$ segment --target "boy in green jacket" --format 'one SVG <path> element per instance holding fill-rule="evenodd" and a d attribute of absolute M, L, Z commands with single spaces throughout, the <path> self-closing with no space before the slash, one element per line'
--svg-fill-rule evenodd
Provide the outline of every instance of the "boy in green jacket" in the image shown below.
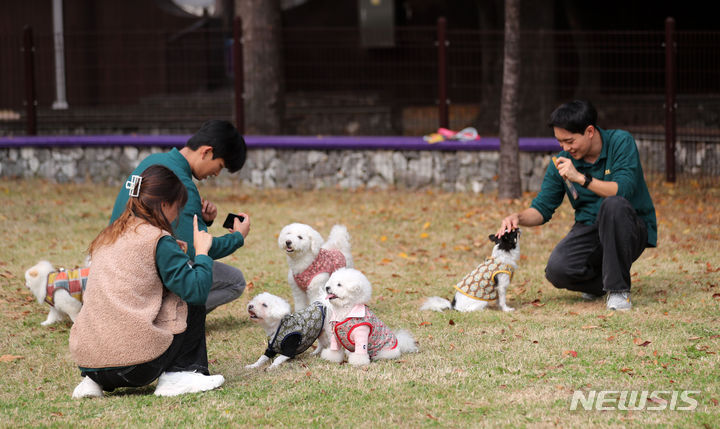
<path fill-rule="evenodd" d="M 160 164 L 170 168 L 186 187 L 188 194 L 188 200 L 173 226 L 175 235 L 187 248 L 187 253 L 191 260 L 195 258 L 195 250 L 193 246 L 193 217 L 197 215 L 199 229 L 206 232 L 217 216 L 217 209 L 214 204 L 202 198 L 192 177 L 200 181 L 212 176 L 217 176 L 224 167 L 231 173 L 239 171 L 245 163 L 247 151 L 245 141 L 232 124 L 221 120 L 211 120 L 204 123 L 181 150 L 174 148 L 169 152 L 153 154 L 145 158 L 129 176 L 138 175 L 151 165 Z M 219 306 L 237 299 L 245 289 L 246 282 L 242 272 L 237 268 L 216 261 L 213 265 L 213 283 L 205 305 L 208 313 Z M 213 237 L 212 244 L 208 255 L 214 260 L 228 256 L 242 246 L 250 228 L 250 217 L 244 213 L 237 213 L 244 217 L 242 223 L 236 218 L 234 226 L 229 233 L 219 237 Z M 128 190 L 123 186 L 116 199 L 110 222 L 114 221 L 125 209 L 128 199 Z"/>
<path fill-rule="evenodd" d="M 631 134 L 622 130 L 606 130 L 596 127 L 597 111 L 589 101 L 576 100 L 559 106 L 551 115 L 550 125 L 562 149 L 557 158 L 557 163 L 550 163 L 544 177 L 540 192 L 527 209 L 505 217 L 496 235 L 501 236 L 506 232 L 521 226 L 537 226 L 548 222 L 566 194 L 575 212 L 575 223 L 564 239 L 560 241 L 550 255 L 545 272 L 546 277 L 555 287 L 581 292 L 584 299 L 591 300 L 607 294 L 607 308 L 613 310 L 628 310 L 632 307 L 630 297 L 630 267 L 647 247 L 655 247 L 657 243 L 657 224 L 654 206 L 645 181 L 637 147 Z"/>

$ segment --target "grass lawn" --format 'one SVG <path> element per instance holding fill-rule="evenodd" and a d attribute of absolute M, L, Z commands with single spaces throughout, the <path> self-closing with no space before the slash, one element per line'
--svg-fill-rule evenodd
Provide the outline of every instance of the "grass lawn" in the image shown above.
<path fill-rule="evenodd" d="M 329 190 L 308 192 L 200 186 L 201 192 L 218 206 L 220 219 L 229 211 L 244 210 L 251 215 L 252 229 L 244 247 L 223 261 L 243 269 L 250 286 L 241 298 L 212 312 L 206 321 L 211 372 L 225 375 L 226 385 L 215 391 L 162 399 L 152 395 L 154 384 L 144 389 L 120 389 L 100 399 L 72 400 L 70 394 L 81 378 L 68 353 L 69 321 L 42 328 L 48 306 L 38 303 L 24 285 L 24 271 L 42 258 L 67 268 L 81 263 L 88 244 L 107 223 L 117 187 L 6 180 L 0 183 L 0 230 L 4 238 L 0 253 L 0 367 L 4 375 L 0 389 L 0 427 L 36 426 L 167 427 L 201 426 L 432 427 L 529 427 L 630 426 L 719 427 L 720 415 L 720 190 L 651 184 L 659 222 L 659 248 L 648 249 L 632 267 L 634 309 L 621 314 L 606 310 L 604 300 L 584 303 L 576 294 L 554 288 L 543 278 L 544 264 L 553 246 L 572 225 L 572 213 L 567 202 L 544 227 L 525 229 L 520 240 L 522 257 L 509 291 L 509 304 L 517 309 L 511 314 L 492 309 L 471 314 L 419 312 L 423 298 L 433 295 L 451 297 L 453 284 L 491 252 L 488 234 L 495 232 L 504 216 L 529 205 L 533 193 L 509 204 L 490 195 L 428 191 Z M 312 225 L 325 237 L 334 223 L 346 224 L 352 237 L 355 264 L 375 285 L 371 307 L 390 327 L 409 329 L 419 342 L 420 352 L 361 368 L 328 363 L 307 353 L 272 372 L 245 370 L 266 348 L 263 331 L 249 321 L 244 307 L 252 296 L 265 290 L 290 300 L 285 257 L 275 240 L 283 225 L 296 221 Z M 622 392 L 660 391 L 637 410 L 621 410 L 617 403 Z M 569 410 L 576 390 L 586 396 L 612 390 L 596 408 Z M 679 394 L 683 393 L 698 405 L 692 411 L 676 409 L 691 405 Z M 216 224 L 209 231 L 217 236 L 225 232 Z"/>

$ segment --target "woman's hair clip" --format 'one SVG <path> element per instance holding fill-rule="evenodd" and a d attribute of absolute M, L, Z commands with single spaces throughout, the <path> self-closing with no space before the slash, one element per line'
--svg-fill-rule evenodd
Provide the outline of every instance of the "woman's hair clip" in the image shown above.
<path fill-rule="evenodd" d="M 138 175 L 132 175 L 130 179 L 125 183 L 125 188 L 129 190 L 129 197 L 138 197 L 139 195 L 142 179 L 142 177 Z"/>

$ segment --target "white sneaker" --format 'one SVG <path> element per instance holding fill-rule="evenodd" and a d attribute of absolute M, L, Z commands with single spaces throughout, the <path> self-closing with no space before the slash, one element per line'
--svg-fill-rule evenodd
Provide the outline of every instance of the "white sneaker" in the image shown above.
<path fill-rule="evenodd" d="M 221 375 L 214 375 L 208 376 L 195 372 L 165 372 L 159 377 L 157 386 L 154 393 L 157 396 L 175 396 L 187 393 L 192 393 L 206 391 L 214 389 L 222 385 L 226 379 Z"/>
<path fill-rule="evenodd" d="M 608 294 L 607 303 L 607 309 L 612 310 L 617 310 L 622 311 L 631 310 L 632 306 L 630 298 L 630 291 L 622 291 L 618 292 L 612 292 Z"/>
<path fill-rule="evenodd" d="M 90 397 L 103 397 L 102 387 L 89 377 L 85 376 L 81 382 L 77 385 L 73 392 L 72 398 L 76 399 Z"/>

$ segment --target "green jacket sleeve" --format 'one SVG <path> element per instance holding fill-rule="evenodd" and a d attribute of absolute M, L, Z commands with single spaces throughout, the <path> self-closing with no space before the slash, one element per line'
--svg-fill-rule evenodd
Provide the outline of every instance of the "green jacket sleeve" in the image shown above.
<path fill-rule="evenodd" d="M 552 217 L 555 211 L 560 205 L 566 192 L 566 188 L 563 180 L 554 164 L 550 162 L 547 169 L 541 186 L 541 190 L 531 203 L 531 207 L 536 209 L 543 216 L 543 223 L 548 222 Z"/>
<path fill-rule="evenodd" d="M 232 232 L 219 237 L 213 237 L 212 244 L 208 254 L 213 260 L 219 259 L 229 255 L 236 251 L 236 250 L 244 245 L 244 238 L 240 232 Z"/>
<path fill-rule="evenodd" d="M 157 242 L 155 258 L 159 276 L 165 286 L 189 304 L 196 305 L 202 305 L 206 303 L 212 282 L 212 272 L 213 260 L 205 255 L 196 255 L 193 266 L 189 265 L 190 259 L 181 249 L 174 238 L 170 236 L 164 236 Z"/>
<path fill-rule="evenodd" d="M 639 155 L 635 141 L 628 132 L 621 136 L 621 140 L 615 145 L 616 150 L 610 153 L 607 165 L 611 172 L 609 180 L 617 183 L 618 187 L 617 195 L 629 200 L 631 200 L 636 191 L 637 185 L 643 177 L 640 167 Z"/>

